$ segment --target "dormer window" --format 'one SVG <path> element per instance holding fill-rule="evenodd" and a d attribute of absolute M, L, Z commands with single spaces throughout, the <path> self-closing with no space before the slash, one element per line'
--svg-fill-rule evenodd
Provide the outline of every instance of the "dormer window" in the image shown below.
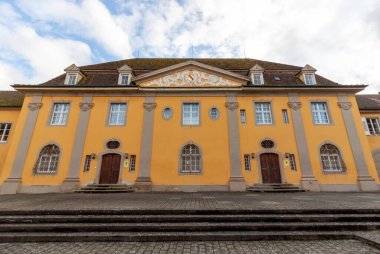
<path fill-rule="evenodd" d="M 262 79 L 263 81 L 262 77 L 262 74 L 252 74 L 252 83 L 255 85 L 261 85 L 263 84 Z"/>
<path fill-rule="evenodd" d="M 74 85 L 76 84 L 77 74 L 67 74 L 66 82 L 64 82 L 68 85 Z"/>
<path fill-rule="evenodd" d="M 304 80 L 306 85 L 315 85 L 316 83 L 314 74 L 304 74 Z"/>
<path fill-rule="evenodd" d="M 118 85 L 129 85 L 130 81 L 130 74 L 120 74 L 119 76 L 119 80 Z"/>

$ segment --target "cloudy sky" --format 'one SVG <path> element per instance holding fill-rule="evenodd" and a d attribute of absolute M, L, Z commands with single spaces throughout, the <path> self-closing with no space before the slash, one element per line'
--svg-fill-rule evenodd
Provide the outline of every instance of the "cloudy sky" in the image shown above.
<path fill-rule="evenodd" d="M 380 91 L 380 0 L 265 0 L 145 0 L 116 0 L 112 1 L 86 0 L 0 0 L 0 89 L 10 89 L 9 85 L 16 83 L 32 84 L 42 82 L 63 73 L 63 69 L 73 63 L 83 65 L 134 57 L 220 57 L 253 58 L 302 66 L 309 64 L 317 69 L 319 74 L 342 84 L 370 84 L 365 93 L 376 93 Z"/>

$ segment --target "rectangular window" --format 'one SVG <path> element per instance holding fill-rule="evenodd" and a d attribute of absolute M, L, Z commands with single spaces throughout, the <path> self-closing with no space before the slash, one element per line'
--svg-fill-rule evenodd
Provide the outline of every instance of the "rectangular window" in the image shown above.
<path fill-rule="evenodd" d="M 129 81 L 129 74 L 121 74 L 120 77 L 119 81 L 119 85 L 128 85 Z"/>
<path fill-rule="evenodd" d="M 262 83 L 262 81 L 261 74 L 253 74 L 253 84 L 256 85 L 261 85 Z"/>
<path fill-rule="evenodd" d="M 240 116 L 241 124 L 246 124 L 246 110 L 242 109 L 241 111 L 240 109 Z"/>
<path fill-rule="evenodd" d="M 108 123 L 110 125 L 125 125 L 126 119 L 126 103 L 111 103 L 110 106 L 109 120 Z"/>
<path fill-rule="evenodd" d="M 10 123 L 0 123 L 0 143 L 6 143 L 8 139 L 11 127 L 12 124 Z"/>
<path fill-rule="evenodd" d="M 304 74 L 305 84 L 308 85 L 314 85 L 315 83 L 314 75 L 312 74 Z"/>
<path fill-rule="evenodd" d="M 129 170 L 130 172 L 134 172 L 135 171 L 136 159 L 136 155 L 131 155 L 130 158 L 130 163 Z"/>
<path fill-rule="evenodd" d="M 315 125 L 316 124 L 328 124 L 330 123 L 327 108 L 327 104 L 322 102 L 314 102 L 312 103 L 311 104 L 312 108 L 312 112 Z"/>
<path fill-rule="evenodd" d="M 69 111 L 69 107 L 71 105 L 68 103 L 54 103 L 53 108 L 53 110 L 50 124 L 55 126 L 59 126 L 66 125 Z"/>
<path fill-rule="evenodd" d="M 288 114 L 287 110 L 285 109 L 283 109 L 282 112 L 283 123 L 288 124 L 289 123 Z"/>
<path fill-rule="evenodd" d="M 251 169 L 250 159 L 250 155 L 249 154 L 245 154 L 244 157 L 244 161 L 245 169 L 246 171 L 250 171 Z"/>
<path fill-rule="evenodd" d="M 68 74 L 67 84 L 70 85 L 75 85 L 76 83 L 77 74 Z"/>
<path fill-rule="evenodd" d="M 82 171 L 87 172 L 90 170 L 91 159 L 91 155 L 86 155 L 84 169 L 84 170 Z"/>
<path fill-rule="evenodd" d="M 366 118 L 366 122 L 368 127 L 368 132 L 369 130 L 370 135 L 379 135 L 380 133 L 379 123 L 378 118 Z"/>
<path fill-rule="evenodd" d="M 183 125 L 199 125 L 199 103 L 184 103 L 183 106 Z"/>
<path fill-rule="evenodd" d="M 295 155 L 294 154 L 290 154 L 289 157 L 289 161 L 291 170 L 293 171 L 297 171 L 295 159 Z"/>
<path fill-rule="evenodd" d="M 268 124 L 272 124 L 271 108 L 271 104 L 269 103 L 255 103 L 255 110 L 256 124 L 262 125 L 261 124 L 265 125 Z"/>

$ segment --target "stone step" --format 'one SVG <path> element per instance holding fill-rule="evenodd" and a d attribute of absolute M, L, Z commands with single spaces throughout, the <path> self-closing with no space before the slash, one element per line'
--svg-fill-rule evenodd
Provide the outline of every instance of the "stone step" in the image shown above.
<path fill-rule="evenodd" d="M 344 230 L 348 231 L 361 230 L 375 230 L 380 228 L 380 222 L 305 222 L 286 223 L 282 222 L 276 223 L 262 222 L 254 223 L 250 222 L 240 223 L 229 223 L 191 222 L 186 223 L 55 223 L 33 224 L 0 224 L 0 232 L 98 232 L 105 231 L 112 232 L 116 231 L 129 232 L 162 232 L 177 231 L 192 232 L 215 231 L 301 231 L 331 231 Z"/>
<path fill-rule="evenodd" d="M 15 215 L 22 216 L 28 216 L 35 215 L 39 216 L 52 215 L 126 215 L 279 215 L 277 216 L 286 215 L 326 215 L 343 214 L 348 215 L 375 214 L 380 214 L 380 209 L 365 208 L 359 209 L 343 208 L 341 209 L 322 209 L 324 210 L 316 209 L 216 209 L 212 210 L 208 209 L 134 209 L 63 209 L 40 210 L 36 209 L 32 210 L 14 210 L 10 209 L 8 210 L 4 209 L 0 210 L 0 216 L 11 216 Z"/>
<path fill-rule="evenodd" d="M 74 190 L 74 192 L 79 193 L 108 193 L 127 192 L 133 192 L 133 190 L 134 190 L 132 186 L 124 184 L 90 184 L 85 186 L 84 186 L 76 190 Z"/>
<path fill-rule="evenodd" d="M 19 223 L 86 223 L 102 223 L 145 222 L 149 223 L 150 222 L 380 222 L 380 214 L 281 214 L 249 214 L 245 215 L 238 214 L 228 215 L 230 214 L 218 215 L 219 214 L 211 215 L 156 215 L 153 214 L 149 215 L 26 215 L 0 216 L 0 224 Z"/>
<path fill-rule="evenodd" d="M 304 189 L 300 189 L 296 188 L 295 189 L 283 188 L 272 189 L 268 188 L 248 188 L 247 191 L 254 192 L 269 192 L 273 193 L 278 192 L 278 193 L 285 192 L 305 192 L 305 190 Z"/>
<path fill-rule="evenodd" d="M 49 232 L 27 233 L 8 233 L 10 232 L 0 233 L 0 242 L 79 242 L 102 241 L 187 241 L 241 241 L 278 240 L 330 240 L 355 239 L 355 232 L 317 232 L 303 231 L 293 232 L 285 231 L 257 232 L 253 231 L 213 232 L 192 232 L 174 231 L 172 232 L 93 232 L 63 233 Z"/>
<path fill-rule="evenodd" d="M 120 193 L 131 192 L 134 190 L 122 189 L 79 189 L 81 190 L 76 190 L 73 192 L 78 193 Z"/>

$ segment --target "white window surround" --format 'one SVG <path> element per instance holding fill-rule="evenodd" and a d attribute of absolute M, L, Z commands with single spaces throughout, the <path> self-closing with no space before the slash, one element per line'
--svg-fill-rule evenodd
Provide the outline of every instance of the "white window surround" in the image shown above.
<path fill-rule="evenodd" d="M 78 74 L 76 73 L 67 73 L 66 75 L 65 84 L 68 85 L 75 85 L 77 82 L 78 78 Z"/>
<path fill-rule="evenodd" d="M 311 105 L 313 118 L 314 124 L 321 125 L 326 125 L 330 124 L 330 121 L 327 107 L 327 103 L 323 102 L 312 102 Z"/>
<path fill-rule="evenodd" d="M 199 125 L 200 123 L 200 108 L 199 103 L 183 103 L 182 108 L 183 108 L 182 123 L 184 125 Z"/>
<path fill-rule="evenodd" d="M 365 126 L 366 124 L 365 130 L 369 133 L 366 135 L 380 135 L 380 127 L 378 118 L 374 117 L 366 117 L 365 120 Z"/>
<path fill-rule="evenodd" d="M 126 112 L 127 104 L 125 103 L 111 103 L 110 106 L 109 117 L 108 121 L 108 125 L 115 126 L 125 125 L 126 121 Z"/>
<path fill-rule="evenodd" d="M 314 85 L 316 84 L 315 75 L 312 73 L 305 73 L 303 74 L 304 78 L 304 83 L 307 85 Z"/>
<path fill-rule="evenodd" d="M 131 74 L 129 73 L 120 73 L 119 76 L 118 81 L 118 85 L 129 85 L 131 81 Z"/>
<path fill-rule="evenodd" d="M 255 102 L 255 120 L 257 125 L 270 125 L 274 122 L 272 120 L 271 103 L 269 102 Z"/>
<path fill-rule="evenodd" d="M 251 80 L 253 85 L 262 85 L 264 84 L 263 79 L 263 74 L 261 73 L 252 73 L 251 76 Z"/>
<path fill-rule="evenodd" d="M 55 126 L 61 126 L 66 125 L 68 118 L 68 116 L 70 105 L 69 103 L 54 103 L 51 118 L 50 125 Z"/>
<path fill-rule="evenodd" d="M 240 118 L 241 124 L 245 125 L 247 123 L 246 116 L 246 111 L 245 109 L 241 109 L 240 112 Z"/>
<path fill-rule="evenodd" d="M 288 113 L 286 109 L 283 109 L 282 111 L 283 123 L 288 124 L 289 122 Z"/>

